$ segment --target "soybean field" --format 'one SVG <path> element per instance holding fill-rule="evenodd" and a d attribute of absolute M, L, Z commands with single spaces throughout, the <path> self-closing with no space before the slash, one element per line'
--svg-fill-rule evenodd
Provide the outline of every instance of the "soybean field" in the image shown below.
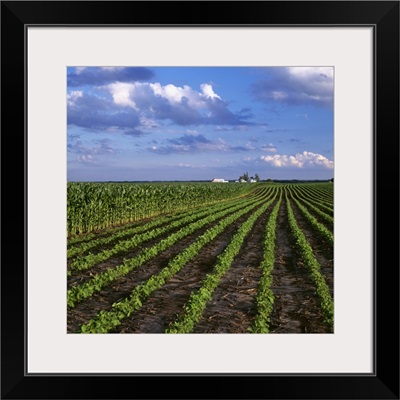
<path fill-rule="evenodd" d="M 332 182 L 288 183 L 261 182 L 251 183 L 172 182 L 168 183 L 97 183 L 69 182 L 67 190 L 67 333 L 185 333 L 189 334 L 220 333 L 274 334 L 283 333 L 334 333 L 334 190 Z"/>

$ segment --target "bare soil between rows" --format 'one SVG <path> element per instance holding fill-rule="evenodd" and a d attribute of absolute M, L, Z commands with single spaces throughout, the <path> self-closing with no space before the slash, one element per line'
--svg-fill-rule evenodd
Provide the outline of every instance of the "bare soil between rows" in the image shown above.
<path fill-rule="evenodd" d="M 230 268 L 215 291 L 200 320 L 194 327 L 193 334 L 216 333 L 248 333 L 257 311 L 255 300 L 261 275 L 260 263 L 263 256 L 263 242 L 266 224 L 275 201 L 257 220 Z M 319 300 L 308 272 L 299 259 L 294 249 L 288 228 L 286 208 L 286 201 L 282 200 L 277 221 L 275 251 L 275 263 L 272 288 L 275 296 L 275 301 L 270 323 L 270 333 L 276 334 L 289 333 L 331 333 L 332 329 L 324 323 Z M 205 276 L 212 271 L 217 262 L 217 257 L 223 252 L 242 222 L 246 220 L 250 214 L 245 214 L 207 245 L 183 268 L 159 289 L 151 293 L 141 308 L 135 312 L 110 333 L 163 333 L 182 311 L 192 292 L 199 289 Z M 218 222 L 214 222 L 179 242 L 122 278 L 114 282 L 105 289 L 67 311 L 67 333 L 79 333 L 81 325 L 85 324 L 101 310 L 109 310 L 114 303 L 127 297 L 137 285 L 144 282 L 167 265 L 169 261 L 195 241 L 198 236 Z M 299 224 L 309 239 L 321 265 L 321 269 L 333 295 L 333 261 L 325 244 L 316 238 L 297 209 L 292 206 Z M 78 284 L 90 278 L 90 274 L 118 265 L 122 258 L 116 257 L 108 260 L 95 268 L 72 278 Z"/>

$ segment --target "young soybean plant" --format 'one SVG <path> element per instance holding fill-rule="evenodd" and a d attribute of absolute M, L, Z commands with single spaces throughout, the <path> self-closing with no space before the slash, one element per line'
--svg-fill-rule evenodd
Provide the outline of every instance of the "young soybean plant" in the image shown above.
<path fill-rule="evenodd" d="M 219 284 L 223 276 L 229 269 L 235 257 L 239 253 L 245 238 L 249 233 L 257 220 L 276 198 L 276 193 L 274 198 L 264 204 L 247 219 L 240 227 L 222 254 L 218 257 L 218 261 L 212 273 L 208 274 L 202 284 L 201 288 L 196 292 L 192 293 L 183 311 L 172 325 L 166 329 L 165 333 L 190 333 L 193 329 L 195 325 L 200 319 L 207 304 L 211 299 L 214 291 Z"/>
<path fill-rule="evenodd" d="M 73 287 L 67 291 L 67 301 L 68 307 L 74 307 L 76 303 L 81 301 L 100 291 L 112 282 L 126 275 L 134 269 L 146 262 L 155 257 L 160 253 L 168 248 L 178 241 L 191 234 L 202 227 L 219 219 L 232 212 L 236 209 L 239 210 L 247 205 L 264 201 L 262 200 L 255 201 L 251 199 L 245 202 L 239 202 L 237 206 L 232 209 L 226 210 L 225 205 L 218 205 L 209 210 L 209 215 L 202 219 L 187 225 L 150 247 L 142 250 L 139 254 L 132 258 L 124 261 L 123 263 L 115 267 L 110 268 L 103 272 L 95 275 L 92 279 L 78 286 Z M 221 207 L 224 210 L 220 211 Z"/>
<path fill-rule="evenodd" d="M 290 202 L 286 194 L 287 209 L 289 226 L 298 252 L 310 274 L 310 276 L 316 287 L 316 294 L 320 297 L 322 310 L 323 310 L 325 321 L 330 327 L 333 327 L 334 319 L 334 303 L 327 284 L 323 276 L 320 271 L 320 265 L 316 258 L 310 245 L 308 242 L 306 237 L 298 226 L 291 207 Z"/>
<path fill-rule="evenodd" d="M 270 287 L 272 283 L 272 272 L 274 268 L 275 258 L 276 223 L 282 197 L 282 192 L 280 192 L 280 196 L 270 215 L 269 219 L 266 226 L 264 241 L 264 255 L 261 264 L 262 274 L 256 299 L 257 309 L 257 314 L 252 326 L 248 329 L 252 333 L 269 333 L 269 326 L 270 314 L 273 310 L 274 298 L 273 292 Z"/>
<path fill-rule="evenodd" d="M 189 246 L 170 261 L 167 266 L 161 270 L 158 274 L 153 275 L 145 282 L 135 287 L 131 293 L 130 296 L 119 302 L 113 304 L 112 309 L 108 311 L 103 310 L 85 325 L 81 326 L 81 333 L 107 333 L 122 323 L 122 320 L 128 317 L 135 311 L 141 308 L 143 303 L 152 292 L 158 289 L 197 255 L 200 250 L 208 243 L 212 241 L 215 237 L 240 217 L 256 207 L 256 203 L 235 212 L 222 220 L 216 225 L 208 229 L 205 233 L 200 236 Z"/>

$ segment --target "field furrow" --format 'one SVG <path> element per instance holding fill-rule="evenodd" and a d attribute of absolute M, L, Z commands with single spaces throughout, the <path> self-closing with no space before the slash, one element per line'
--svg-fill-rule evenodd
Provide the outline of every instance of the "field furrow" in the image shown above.
<path fill-rule="evenodd" d="M 80 185 L 79 199 L 86 199 L 90 212 L 80 224 L 84 203 L 70 209 L 70 223 L 76 223 L 76 231 L 87 230 L 79 234 L 69 235 L 67 242 L 67 333 L 118 333 L 122 334 L 155 333 L 195 333 L 199 334 L 230 333 L 333 333 L 333 297 L 334 291 L 333 248 L 333 185 L 329 183 L 253 184 L 187 185 L 180 183 L 130 186 Z M 164 194 L 166 198 L 177 203 L 164 204 L 155 194 Z M 114 209 L 105 203 L 105 193 Z M 96 217 L 95 209 L 103 210 Z M 138 211 L 141 204 L 147 209 Z M 121 197 L 112 199 L 114 193 Z M 185 194 L 187 199 L 178 199 Z M 136 204 L 128 203 L 133 198 Z"/>
<path fill-rule="evenodd" d="M 101 304 L 100 308 L 96 308 L 96 312 L 105 310 L 115 302 L 126 298 L 132 289 L 139 284 L 154 276 L 167 265 L 170 260 L 174 260 L 178 256 L 205 234 L 219 225 L 223 225 L 227 221 L 226 226 L 232 225 L 235 226 L 237 220 L 245 220 L 253 208 L 259 207 L 261 202 L 259 201 L 254 203 L 250 201 L 247 207 L 240 207 L 235 213 L 225 213 L 226 217 L 221 220 L 218 225 L 218 215 L 214 214 L 207 225 L 206 223 L 201 229 L 194 230 L 194 232 L 168 248 L 162 252 L 153 260 L 151 259 L 136 268 L 129 273 L 116 280 L 104 290 L 97 294 L 95 293 L 87 300 L 83 304 L 79 304 L 69 313 L 71 317 L 70 329 L 77 330 L 77 325 L 71 321 L 75 318 L 79 318 L 79 324 L 87 323 L 87 319 L 93 318 L 95 313 L 93 305 L 101 298 Z M 87 318 L 82 318 L 83 314 L 87 314 Z"/>
<path fill-rule="evenodd" d="M 304 218 L 304 214 L 299 209 L 295 202 L 291 201 L 291 206 L 298 226 L 303 233 L 313 251 L 315 257 L 320 265 L 321 272 L 325 279 L 332 297 L 333 297 L 334 278 L 333 257 L 333 245 L 326 241 L 324 237 L 319 235 L 317 231 L 314 231 L 309 222 Z"/>
<path fill-rule="evenodd" d="M 323 321 L 324 317 L 321 309 L 319 305 L 319 300 L 315 293 L 315 286 L 311 280 L 307 271 L 302 264 L 297 255 L 293 246 L 287 221 L 287 207 L 286 200 L 284 197 L 279 210 L 276 228 L 275 261 L 275 265 L 272 274 L 272 280 L 271 289 L 274 295 L 274 304 L 273 309 L 270 315 L 271 320 L 269 325 L 270 333 L 321 333 L 328 332 L 327 326 Z"/>
<path fill-rule="evenodd" d="M 222 278 L 220 283 L 214 292 L 213 296 L 204 311 L 201 318 L 194 328 L 192 333 L 248 333 L 256 314 L 256 305 L 255 301 L 262 272 L 260 266 L 263 256 L 263 247 L 260 245 L 263 240 L 266 222 L 273 204 L 258 218 L 249 234 L 245 238 L 238 254 L 233 261 L 228 271 Z"/>
<path fill-rule="evenodd" d="M 150 332 L 163 333 L 173 321 L 176 315 L 181 312 L 184 305 L 188 300 L 191 293 L 199 289 L 202 281 L 212 270 L 217 261 L 218 257 L 230 242 L 239 225 L 249 218 L 247 214 L 237 219 L 231 224 L 219 235 L 199 251 L 199 253 L 177 273 L 168 280 L 161 288 L 150 295 L 141 309 L 133 314 L 129 318 L 125 319 L 117 331 L 127 333 Z M 168 298 L 165 294 L 169 294 Z"/>

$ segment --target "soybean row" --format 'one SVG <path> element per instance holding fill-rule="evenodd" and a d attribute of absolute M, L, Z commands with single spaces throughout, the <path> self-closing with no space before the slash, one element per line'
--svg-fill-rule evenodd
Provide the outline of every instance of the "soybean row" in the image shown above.
<path fill-rule="evenodd" d="M 223 324 L 223 316 L 234 315 L 244 299 L 239 282 L 246 282 L 247 302 L 251 299 L 246 320 L 235 332 L 260 333 L 286 332 L 282 329 L 288 316 L 300 321 L 286 325 L 303 332 L 332 332 L 334 324 L 333 261 L 329 257 L 333 256 L 333 184 L 327 184 L 248 184 L 233 184 L 220 184 L 226 187 L 231 186 L 226 197 L 203 197 L 202 202 L 182 209 L 183 200 L 173 212 L 172 204 L 141 219 L 111 225 L 106 229 L 92 230 L 78 236 L 69 236 L 67 258 L 67 312 L 71 321 L 78 317 L 82 323 L 74 322 L 68 333 L 98 333 L 139 332 L 145 321 L 156 318 L 158 322 L 142 331 L 168 334 L 200 332 L 195 327 L 214 323 L 213 332 L 220 332 L 214 321 Z M 205 312 L 211 305 L 218 313 L 218 305 L 225 308 L 217 319 Z M 215 249 L 212 264 L 203 264 L 207 248 Z M 234 291 L 233 279 L 238 282 L 236 296 L 227 297 L 222 294 L 226 287 Z M 157 307 L 159 303 L 167 307 L 179 299 L 179 306 L 170 313 Z M 251 249 L 260 253 L 257 257 L 245 257 L 252 239 Z M 291 295 L 290 282 L 296 282 L 296 296 Z M 283 302 L 282 294 L 286 289 L 291 303 Z M 240 262 L 245 259 L 252 264 L 247 267 Z M 256 233 L 255 226 L 264 226 L 260 233 Z M 291 312 L 283 313 L 283 307 L 290 307 Z M 170 284 L 179 278 L 180 286 Z M 285 241 L 290 244 L 291 250 L 286 249 Z M 119 294 L 121 285 L 127 288 Z M 179 289 L 179 297 L 174 295 L 174 291 Z M 165 297 L 165 302 L 157 301 L 160 297 Z M 90 300 L 90 310 L 84 304 Z M 287 282 L 284 287 L 278 282 Z M 225 298 L 234 300 L 225 303 Z M 72 311 L 78 307 L 79 313 Z"/>

